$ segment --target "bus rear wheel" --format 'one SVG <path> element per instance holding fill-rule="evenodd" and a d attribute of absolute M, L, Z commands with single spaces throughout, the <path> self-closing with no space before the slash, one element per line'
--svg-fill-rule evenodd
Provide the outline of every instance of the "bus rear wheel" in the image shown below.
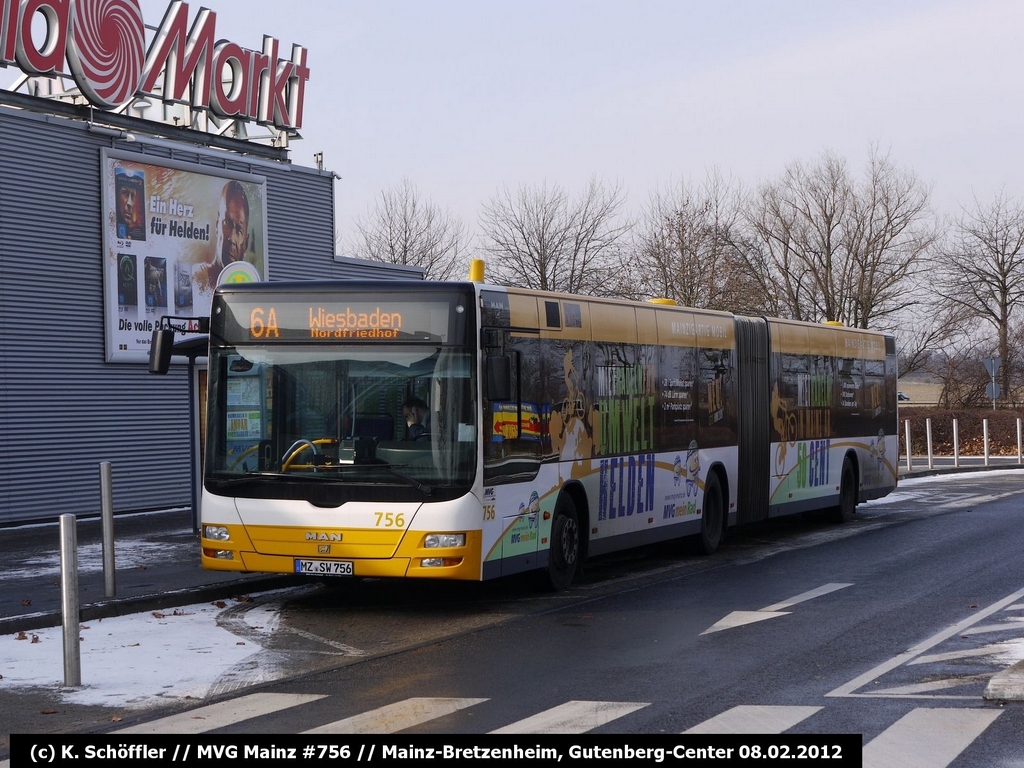
<path fill-rule="evenodd" d="M 857 500 L 857 482 L 856 473 L 852 460 L 848 456 L 844 460 L 841 472 L 839 498 L 839 504 L 833 511 L 833 515 L 836 522 L 841 523 L 849 522 L 854 518 Z"/>
<path fill-rule="evenodd" d="M 717 474 L 712 472 L 708 474 L 705 484 L 700 536 L 700 551 L 706 555 L 713 554 L 718 548 L 723 540 L 725 529 L 725 515 L 723 494 Z"/>
<path fill-rule="evenodd" d="M 549 560 L 546 575 L 546 585 L 553 591 L 559 591 L 569 588 L 574 578 L 578 567 L 581 551 L 581 536 L 576 508 L 572 500 L 567 494 L 562 493 L 556 503 L 551 530 Z"/>

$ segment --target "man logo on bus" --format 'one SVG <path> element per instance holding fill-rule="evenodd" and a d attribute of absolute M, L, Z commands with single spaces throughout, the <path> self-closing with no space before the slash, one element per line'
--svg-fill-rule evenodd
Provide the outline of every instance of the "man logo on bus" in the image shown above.
<path fill-rule="evenodd" d="M 685 472 L 683 466 L 681 456 L 676 455 L 673 468 L 673 481 L 675 486 L 681 486 L 682 478 Z"/>
<path fill-rule="evenodd" d="M 686 468 L 687 472 L 686 479 L 686 496 L 698 496 L 698 491 L 697 484 L 700 467 L 697 441 L 692 439 L 687 451 Z"/>
<path fill-rule="evenodd" d="M 537 515 L 540 511 L 540 506 L 539 495 L 537 491 L 532 491 L 529 502 L 529 511 L 531 515 Z"/>

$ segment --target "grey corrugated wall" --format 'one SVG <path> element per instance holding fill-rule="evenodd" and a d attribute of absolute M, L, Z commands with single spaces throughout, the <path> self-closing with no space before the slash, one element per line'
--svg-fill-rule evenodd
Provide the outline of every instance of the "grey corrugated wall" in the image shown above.
<path fill-rule="evenodd" d="M 112 146 L 110 138 L 88 132 L 84 123 L 0 107 L 0 524 L 53 518 L 62 513 L 90 515 L 100 512 L 99 463 L 111 461 L 115 512 L 191 505 L 187 369 L 176 364 L 167 376 L 149 375 L 146 365 L 106 364 L 104 346 L 100 163 L 100 148 Z M 334 193 L 331 173 L 190 147 L 149 144 L 138 133 L 135 144 L 117 143 L 117 149 L 143 152 L 153 159 L 168 158 L 265 176 L 267 180 L 269 278 L 273 280 L 342 277 L 344 269 L 334 260 Z"/>

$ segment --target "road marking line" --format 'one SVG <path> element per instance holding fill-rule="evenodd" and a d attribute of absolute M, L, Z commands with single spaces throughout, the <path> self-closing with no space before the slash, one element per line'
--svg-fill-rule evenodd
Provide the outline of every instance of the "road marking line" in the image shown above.
<path fill-rule="evenodd" d="M 223 701 L 145 723 L 117 730 L 113 733 L 158 734 L 184 734 L 201 733 L 324 698 L 325 695 L 256 693 L 234 699 Z"/>
<path fill-rule="evenodd" d="M 980 656 L 984 656 L 1004 653 L 1008 650 L 1005 645 L 997 644 L 991 644 L 980 648 L 936 654 L 922 656 L 912 661 L 908 662 L 908 665 L 914 665 L 946 661 Z"/>
<path fill-rule="evenodd" d="M 782 610 L 795 605 L 853 585 L 848 583 L 829 583 L 815 589 L 800 594 L 781 602 L 768 606 L 757 611 L 733 611 L 711 627 L 700 634 L 704 635 L 772 618 L 787 615 L 791 612 Z"/>
<path fill-rule="evenodd" d="M 490 732 L 492 734 L 535 734 L 584 733 L 650 705 L 647 703 L 586 701 L 570 701 L 563 704 Z"/>
<path fill-rule="evenodd" d="M 772 618 L 788 615 L 791 612 L 768 612 L 763 611 L 735 611 L 729 614 L 714 625 L 700 634 L 704 635 L 749 624 Z"/>
<path fill-rule="evenodd" d="M 687 734 L 750 734 L 755 735 L 780 734 L 821 710 L 820 706 L 772 706 L 744 705 L 734 707 L 683 732 Z"/>
<path fill-rule="evenodd" d="M 825 697 L 850 696 L 856 691 L 882 675 L 920 656 L 926 651 L 949 638 L 962 633 L 972 626 L 1012 604 L 1024 596 L 1024 589 L 1022 589 L 980 611 L 976 614 L 938 633 L 932 637 L 881 664 L 843 685 L 826 694 Z"/>
<path fill-rule="evenodd" d="M 919 708 L 910 712 L 883 732 L 864 747 L 862 768 L 891 768 L 896 765 L 902 768 L 945 768 L 1000 715 L 1001 711 L 971 709 L 933 709 Z"/>
<path fill-rule="evenodd" d="M 939 505 L 934 506 L 933 509 L 938 510 L 951 510 L 961 508 L 965 506 L 977 507 L 982 504 L 1000 500 L 1021 493 L 1018 491 L 1013 491 L 1004 493 L 979 496 L 972 496 L 965 494 Z"/>
<path fill-rule="evenodd" d="M 306 734 L 385 734 L 394 733 L 455 712 L 488 700 L 484 698 L 439 698 L 426 697 L 408 699 L 314 728 L 302 732 Z"/>
<path fill-rule="evenodd" d="M 803 593 L 787 600 L 764 608 L 759 610 L 766 612 L 780 611 L 796 604 L 822 596 L 846 587 L 853 586 L 849 583 L 829 583 L 817 588 Z"/>
<path fill-rule="evenodd" d="M 900 696 L 948 689 L 981 681 L 987 681 L 992 677 L 991 673 L 961 677 L 940 679 L 914 684 L 885 689 L 873 690 L 872 693 L 879 696 L 886 695 Z"/>
<path fill-rule="evenodd" d="M 964 632 L 964 635 L 971 635 L 1010 630 L 1019 630 L 1024 628 L 1024 617 L 1011 617 L 1003 623 L 984 625 L 978 627 L 974 627 Z"/>

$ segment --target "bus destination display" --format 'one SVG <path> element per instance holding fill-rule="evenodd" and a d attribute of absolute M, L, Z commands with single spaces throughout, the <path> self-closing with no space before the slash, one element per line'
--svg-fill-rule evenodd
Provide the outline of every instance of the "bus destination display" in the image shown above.
<path fill-rule="evenodd" d="M 413 302 L 389 298 L 378 301 L 321 301 L 314 299 L 300 302 L 288 301 L 232 302 L 231 310 L 242 339 L 252 342 L 327 342 L 424 341 L 447 342 L 449 333 L 450 305 L 446 302 Z M 227 336 L 235 339 L 228 322 Z"/>

